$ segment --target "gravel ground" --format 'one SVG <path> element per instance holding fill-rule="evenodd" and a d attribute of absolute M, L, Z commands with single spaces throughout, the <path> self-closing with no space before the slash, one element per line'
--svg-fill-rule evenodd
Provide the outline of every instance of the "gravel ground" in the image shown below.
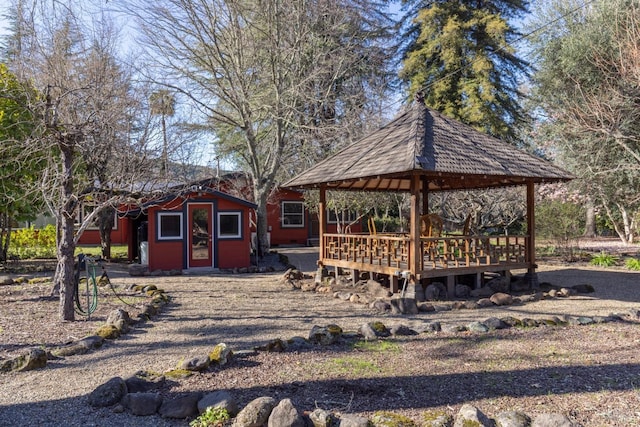
<path fill-rule="evenodd" d="M 380 408 L 402 413 L 418 421 L 425 410 L 441 410 L 454 414 L 464 402 L 471 402 L 491 416 L 508 409 L 520 409 L 532 415 L 543 412 L 562 412 L 586 427 L 640 425 L 640 366 L 637 362 L 640 340 L 637 322 L 598 325 L 504 330 L 481 334 L 421 334 L 416 337 L 392 340 L 388 347 L 355 350 L 348 346 L 282 353 L 259 353 L 236 358 L 231 364 L 169 384 L 163 391 L 168 399 L 188 391 L 231 390 L 243 404 L 260 395 L 292 398 L 300 410 L 327 409 L 367 415 Z M 540 265 L 540 280 L 563 286 L 588 283 L 597 289 L 593 294 L 491 309 L 461 310 L 405 316 L 381 315 L 365 307 L 318 294 L 291 290 L 281 282 L 281 273 L 131 278 L 123 274 L 113 274 L 113 281 L 121 290 L 130 284 L 155 284 L 171 294 L 173 301 L 160 316 L 92 353 L 51 361 L 44 370 L 0 375 L 0 426 L 187 426 L 189 421 L 115 414 L 109 409 L 94 409 L 87 406 L 87 394 L 113 376 L 129 377 L 139 370 L 162 372 L 175 368 L 181 360 L 206 354 L 214 345 L 223 342 L 235 350 L 250 349 L 274 339 L 307 336 L 313 325 L 337 324 L 352 332 L 368 321 L 379 320 L 389 327 L 400 323 L 415 328 L 428 321 L 461 324 L 490 317 L 547 318 L 556 315 L 606 315 L 640 310 L 640 274 L 614 268 L 604 270 L 583 266 Z M 58 302 L 44 298 L 48 289 L 43 285 L 19 288 L 0 287 L 0 357 L 8 357 L 30 346 L 59 344 L 85 335 L 104 321 L 107 312 L 119 303 L 108 298 L 91 322 L 60 323 L 54 320 Z M 293 250 L 292 259 L 306 256 Z"/>

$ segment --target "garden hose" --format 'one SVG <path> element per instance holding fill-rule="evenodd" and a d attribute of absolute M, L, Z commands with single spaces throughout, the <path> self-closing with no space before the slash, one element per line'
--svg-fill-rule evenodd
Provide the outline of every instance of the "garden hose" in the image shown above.
<path fill-rule="evenodd" d="M 86 258 L 82 253 L 78 257 L 78 267 L 76 271 L 76 277 L 74 289 L 74 298 L 76 307 L 76 311 L 78 314 L 86 316 L 90 319 L 91 314 L 96 311 L 98 303 L 98 288 L 95 273 L 95 262 L 90 261 L 87 263 Z M 80 291 L 80 283 L 85 281 L 86 287 L 86 309 L 82 306 Z M 80 278 L 80 271 L 85 264 L 87 275 L 85 278 Z"/>

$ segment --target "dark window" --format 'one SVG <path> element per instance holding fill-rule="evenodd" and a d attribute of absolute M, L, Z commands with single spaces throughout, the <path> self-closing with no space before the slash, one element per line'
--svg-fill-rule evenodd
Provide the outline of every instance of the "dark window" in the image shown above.
<path fill-rule="evenodd" d="M 241 238 L 241 212 L 234 212 L 232 213 L 218 213 L 218 234 L 220 238 Z"/>

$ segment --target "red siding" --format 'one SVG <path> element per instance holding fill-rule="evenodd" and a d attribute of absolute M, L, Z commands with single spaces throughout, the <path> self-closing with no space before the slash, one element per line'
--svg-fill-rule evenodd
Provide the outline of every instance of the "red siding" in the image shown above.
<path fill-rule="evenodd" d="M 111 235 L 112 244 L 127 244 L 130 231 L 130 220 L 127 218 L 119 218 L 118 220 L 117 229 L 112 230 Z M 81 236 L 78 243 L 81 245 L 100 245 L 100 235 L 98 229 L 87 229 Z"/>
<path fill-rule="evenodd" d="M 166 211 L 183 212 L 182 204 L 175 200 L 161 207 L 153 207 L 148 209 L 148 259 L 150 271 L 159 270 L 182 270 L 184 267 L 184 235 L 182 241 L 158 241 L 157 222 L 157 212 Z M 187 218 L 183 217 L 183 225 Z"/>

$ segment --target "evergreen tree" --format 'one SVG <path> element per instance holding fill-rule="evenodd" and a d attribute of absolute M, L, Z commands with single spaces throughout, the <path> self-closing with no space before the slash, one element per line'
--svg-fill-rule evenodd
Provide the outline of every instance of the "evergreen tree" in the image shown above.
<path fill-rule="evenodd" d="M 517 140 L 517 127 L 526 119 L 519 102 L 519 79 L 528 73 L 528 63 L 517 56 L 512 44 L 519 35 L 507 20 L 521 15 L 527 11 L 527 0 L 405 0 L 405 5 L 408 9 L 405 19 L 407 45 L 404 49 L 400 77 L 405 84 L 411 97 L 418 91 L 423 91 L 426 105 L 489 134 L 513 142 Z"/>

